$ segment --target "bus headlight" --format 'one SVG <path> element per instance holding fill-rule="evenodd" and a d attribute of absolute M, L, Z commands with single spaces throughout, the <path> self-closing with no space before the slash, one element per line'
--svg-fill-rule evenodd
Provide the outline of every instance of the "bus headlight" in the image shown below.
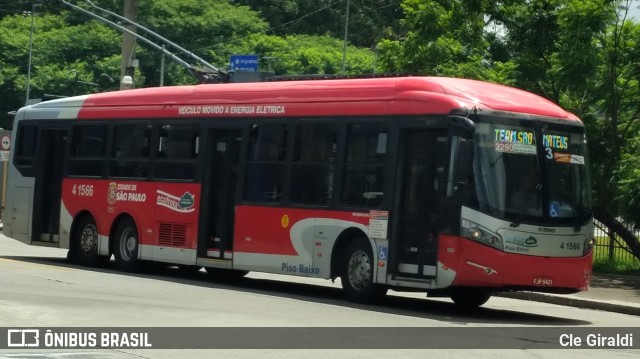
<path fill-rule="evenodd" d="M 501 236 L 486 229 L 473 222 L 463 219 L 462 218 L 461 225 L 461 232 L 462 236 L 469 239 L 477 242 L 483 244 L 502 250 L 504 250 L 503 242 Z"/>
<path fill-rule="evenodd" d="M 595 239 L 593 236 L 586 238 L 583 252 L 583 256 L 587 255 L 588 254 L 593 250 L 595 243 Z"/>

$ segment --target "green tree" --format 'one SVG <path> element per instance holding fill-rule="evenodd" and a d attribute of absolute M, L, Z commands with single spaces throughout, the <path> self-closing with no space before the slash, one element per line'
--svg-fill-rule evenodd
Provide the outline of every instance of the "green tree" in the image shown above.
<path fill-rule="evenodd" d="M 489 52 L 489 42 L 485 34 L 486 23 L 485 15 L 492 10 L 493 2 L 481 0 L 468 1 L 460 0 L 405 0 L 401 5 L 405 15 L 401 21 L 403 36 L 396 38 L 385 38 L 377 44 L 380 65 L 387 71 L 416 73 L 434 75 L 467 77 L 480 79 L 503 80 L 513 69 L 509 63 L 492 59 Z"/>
<path fill-rule="evenodd" d="M 255 34 L 248 37 L 239 43 L 231 45 L 224 50 L 228 53 L 249 53 L 258 54 L 260 61 L 260 70 L 265 71 L 271 70 L 278 75 L 311 74 L 338 74 L 341 70 L 343 44 L 342 40 L 327 36 L 295 35 L 283 37 L 261 34 Z M 347 52 L 345 73 L 350 74 L 372 73 L 375 69 L 375 57 L 372 51 L 349 46 Z"/>
<path fill-rule="evenodd" d="M 235 6 L 224 0 L 184 0 L 162 1 L 141 0 L 139 9 L 138 22 L 148 28 L 204 59 L 220 69 L 225 69 L 229 58 L 223 60 L 220 56 L 216 56 L 217 52 L 224 49 L 227 45 L 237 43 L 250 34 L 266 31 L 268 25 L 257 13 L 244 6 Z M 161 56 L 160 52 L 145 45 L 140 45 L 137 56 L 140 61 L 140 71 L 145 77 L 144 86 L 155 86 L 159 84 Z M 168 66 L 166 70 L 165 84 L 196 83 L 195 79 L 188 74 L 181 66 L 175 63 L 167 62 Z M 185 61 L 197 65 L 187 54 L 177 52 L 167 48 Z"/>
<path fill-rule="evenodd" d="M 604 51 L 604 61 L 600 69 L 603 80 L 600 86 L 601 96 L 597 104 L 601 112 L 597 124 L 603 131 L 596 134 L 598 140 L 605 145 L 601 150 L 602 161 L 597 162 L 595 177 L 600 188 L 599 204 L 613 209 L 612 213 L 620 214 L 627 220 L 640 226 L 640 214 L 638 210 L 640 202 L 640 194 L 634 185 L 640 181 L 640 174 L 638 170 L 640 162 L 640 101 L 640 51 L 638 47 L 640 36 L 640 24 L 635 23 L 621 18 L 611 27 L 600 43 Z"/>
<path fill-rule="evenodd" d="M 58 0 L 35 0 L 31 1 L 19 0 L 5 0 L 0 3 L 0 19 L 7 16 L 19 15 L 20 14 L 26 15 L 34 9 L 38 12 L 42 12 L 59 14 L 62 6 L 61 2 Z"/>
<path fill-rule="evenodd" d="M 118 52 L 120 42 L 118 33 L 93 22 L 69 26 L 61 16 L 37 13 L 34 19 L 34 27 L 31 74 L 30 80 L 28 76 L 29 50 L 28 46 L 30 33 L 31 17 L 18 15 L 4 17 L 0 22 L 0 91 L 3 95 L 3 100 L 0 105 L 3 126 L 8 126 L 9 119 L 7 112 L 15 110 L 24 105 L 26 101 L 26 87 L 29 80 L 30 98 L 41 98 L 46 94 L 68 96 L 72 95 L 106 90 L 115 88 L 108 79 L 118 73 L 119 63 L 113 54 Z"/>
<path fill-rule="evenodd" d="M 253 10 L 258 11 L 270 25 L 269 34 L 283 36 L 299 34 L 316 35 L 325 35 L 343 39 L 345 27 L 347 0 L 235 0 L 234 3 L 250 6 Z M 349 14 L 348 41 L 356 46 L 372 48 L 387 33 L 397 31 L 402 13 L 400 7 L 400 0 L 349 0 Z"/>

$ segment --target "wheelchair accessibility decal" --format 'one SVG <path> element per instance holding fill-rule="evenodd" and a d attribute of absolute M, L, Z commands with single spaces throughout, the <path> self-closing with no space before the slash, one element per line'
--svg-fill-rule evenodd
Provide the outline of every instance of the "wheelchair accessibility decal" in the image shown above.
<path fill-rule="evenodd" d="M 379 247 L 378 258 L 380 260 L 387 260 L 387 247 L 383 246 L 381 246 Z"/>

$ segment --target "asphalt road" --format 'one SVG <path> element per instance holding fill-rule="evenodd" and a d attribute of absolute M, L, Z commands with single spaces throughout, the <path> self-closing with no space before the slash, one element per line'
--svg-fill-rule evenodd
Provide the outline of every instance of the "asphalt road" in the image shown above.
<path fill-rule="evenodd" d="M 552 339 L 563 332 L 596 333 L 606 326 L 623 333 L 636 332 L 640 324 L 636 316 L 561 306 L 551 304 L 497 297 L 491 299 L 479 312 L 463 313 L 448 299 L 426 299 L 422 293 L 391 293 L 381 305 L 370 306 L 351 304 L 344 299 L 338 282 L 255 273 L 235 282 L 214 281 L 203 271 L 187 274 L 175 268 L 155 267 L 143 273 L 125 274 L 113 268 L 89 268 L 68 264 L 64 250 L 27 246 L 0 235 L 0 328 L 71 328 L 137 327 L 143 330 L 156 327 L 176 328 L 175 335 L 186 335 L 190 329 L 215 327 L 218 331 L 202 333 L 212 336 L 207 343 L 227 348 L 218 350 L 184 349 L 11 349 L 0 350 L 0 358 L 69 358 L 90 357 L 113 358 L 240 357 L 326 357 L 337 358 L 406 357 L 423 358 L 435 355 L 439 357 L 506 357 L 511 358 L 626 357 L 640 354 L 640 333 L 630 349 L 542 349 L 544 343 L 535 343 L 541 332 Z M 273 331 L 273 341 L 284 347 L 301 349 L 249 349 L 264 332 L 250 330 L 237 332 L 245 346 L 233 344 L 237 337 L 224 336 L 239 327 L 279 328 Z M 520 340 L 517 349 L 498 343 L 493 348 L 482 349 L 495 335 L 506 340 Z M 439 345 L 471 348 L 442 350 L 416 349 L 416 341 L 404 343 L 403 338 L 423 338 L 417 347 L 435 347 Z M 345 349 L 348 337 L 355 343 L 365 343 L 378 349 Z M 447 344 L 453 336 L 460 340 L 458 346 Z M 404 335 L 406 329 L 415 334 Z"/>

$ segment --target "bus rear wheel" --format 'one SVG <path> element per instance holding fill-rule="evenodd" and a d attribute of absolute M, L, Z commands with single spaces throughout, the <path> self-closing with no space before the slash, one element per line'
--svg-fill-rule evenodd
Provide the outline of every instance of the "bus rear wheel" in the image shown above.
<path fill-rule="evenodd" d="M 471 288 L 468 289 L 464 288 L 456 288 L 451 291 L 450 297 L 455 304 L 461 308 L 467 310 L 472 310 L 477 308 L 481 306 L 487 302 L 492 296 L 492 292 L 487 290 Z"/>
<path fill-rule="evenodd" d="M 358 238 L 350 243 L 345 250 L 341 270 L 341 280 L 343 289 L 346 295 L 349 300 L 356 303 L 369 304 L 380 301 L 386 293 L 387 289 L 386 287 L 373 282 L 374 260 L 371 248 L 367 241 L 363 238 Z"/>
<path fill-rule="evenodd" d="M 101 255 L 98 254 L 99 235 L 95 221 L 91 215 L 84 215 L 79 220 L 75 228 L 72 239 L 73 241 L 70 253 L 70 258 L 74 261 L 86 266 L 103 266 L 107 264 L 111 256 Z"/>
<path fill-rule="evenodd" d="M 130 272 L 139 270 L 140 266 L 140 262 L 138 258 L 139 240 L 137 228 L 134 221 L 130 218 L 125 218 L 118 223 L 115 233 L 114 254 L 116 264 L 118 268 Z"/>

